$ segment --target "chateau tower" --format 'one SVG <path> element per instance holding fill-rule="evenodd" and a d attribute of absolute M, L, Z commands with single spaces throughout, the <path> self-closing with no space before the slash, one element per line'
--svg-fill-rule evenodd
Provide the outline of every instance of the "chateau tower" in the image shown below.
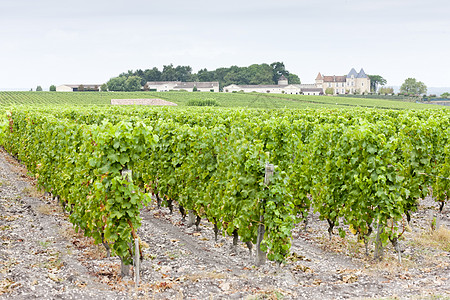
<path fill-rule="evenodd" d="M 288 85 L 288 80 L 284 75 L 280 75 L 282 76 L 278 79 L 278 85 Z"/>

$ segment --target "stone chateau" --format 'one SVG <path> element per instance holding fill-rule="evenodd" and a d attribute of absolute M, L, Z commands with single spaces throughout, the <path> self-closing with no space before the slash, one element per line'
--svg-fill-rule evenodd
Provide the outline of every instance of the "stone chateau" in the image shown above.
<path fill-rule="evenodd" d="M 326 76 L 319 73 L 315 80 L 315 86 L 322 89 L 325 94 L 327 89 L 335 95 L 337 94 L 370 93 L 370 79 L 365 73 L 362 68 L 358 74 L 353 67 L 350 72 L 345 76 Z"/>

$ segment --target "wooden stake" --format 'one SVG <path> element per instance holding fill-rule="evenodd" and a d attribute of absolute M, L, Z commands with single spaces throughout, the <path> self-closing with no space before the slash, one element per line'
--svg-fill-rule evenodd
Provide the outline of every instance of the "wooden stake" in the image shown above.
<path fill-rule="evenodd" d="M 261 250 L 261 244 L 263 240 L 265 232 L 264 220 L 264 216 L 263 213 L 260 217 L 260 223 L 258 227 L 257 241 L 256 248 L 256 254 L 255 265 L 258 266 L 265 264 L 266 260 L 266 254 L 265 252 Z M 274 165 L 272 164 L 266 164 L 265 170 L 265 174 L 264 183 L 267 187 L 269 185 L 274 173 Z M 264 199 L 261 204 L 264 205 Z"/>
<path fill-rule="evenodd" d="M 264 218 L 262 214 L 260 217 L 260 224 L 258 227 L 257 241 L 256 248 L 256 256 L 255 265 L 258 266 L 265 264 L 266 260 L 266 254 L 265 252 L 261 250 L 261 243 L 263 239 L 265 233 Z"/>
<path fill-rule="evenodd" d="M 135 243 L 135 259 L 134 257 L 135 263 L 135 285 L 136 289 L 138 288 L 140 279 L 140 253 L 139 242 L 139 238 L 136 238 L 134 239 Z"/>
<path fill-rule="evenodd" d="M 265 171 L 265 175 L 264 184 L 268 186 L 269 185 L 274 173 L 274 165 L 272 164 L 266 164 Z"/>

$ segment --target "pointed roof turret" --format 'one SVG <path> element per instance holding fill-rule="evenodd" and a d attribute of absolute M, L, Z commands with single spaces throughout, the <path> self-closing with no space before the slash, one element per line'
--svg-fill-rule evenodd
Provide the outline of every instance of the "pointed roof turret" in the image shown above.
<path fill-rule="evenodd" d="M 357 78 L 366 78 L 368 77 L 365 73 L 362 67 L 359 73 L 358 72 Z"/>
<path fill-rule="evenodd" d="M 316 80 L 323 80 L 323 78 L 320 72 L 319 72 L 316 78 Z"/>
<path fill-rule="evenodd" d="M 351 78 L 353 74 L 354 78 L 357 78 L 358 74 L 354 68 L 353 67 L 349 73 L 348 72 L 347 78 Z"/>
<path fill-rule="evenodd" d="M 278 85 L 288 85 L 288 79 L 283 75 L 281 75 L 278 80 Z"/>

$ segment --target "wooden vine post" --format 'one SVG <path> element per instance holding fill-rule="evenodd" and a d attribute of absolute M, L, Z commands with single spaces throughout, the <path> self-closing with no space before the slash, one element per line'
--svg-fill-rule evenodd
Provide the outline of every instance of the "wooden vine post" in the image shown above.
<path fill-rule="evenodd" d="M 380 221 L 378 221 L 377 235 L 376 238 L 375 249 L 374 258 L 379 261 L 381 261 L 383 258 L 383 247 L 380 235 L 383 233 L 384 228 Z"/>
<path fill-rule="evenodd" d="M 121 261 L 121 277 L 130 276 L 130 265 L 125 264 L 124 262 L 124 258 L 120 257 Z M 131 181 L 132 175 L 132 171 L 125 168 L 121 171 L 122 178 L 128 180 L 126 181 Z"/>
<path fill-rule="evenodd" d="M 136 289 L 138 288 L 140 279 L 140 256 L 139 239 L 137 236 L 134 240 L 135 244 L 135 250 L 134 265 L 135 285 Z"/>
<path fill-rule="evenodd" d="M 264 219 L 264 211 L 260 216 L 260 223 L 258 227 L 257 239 L 256 250 L 256 256 L 255 265 L 258 266 L 265 264 L 266 260 L 266 254 L 265 252 L 261 250 L 261 244 L 263 240 L 265 232 Z M 274 173 L 274 165 L 272 164 L 266 164 L 265 171 L 264 185 L 267 186 L 269 185 Z M 262 206 L 264 207 L 265 201 L 263 198 L 262 200 L 260 200 Z"/>
<path fill-rule="evenodd" d="M 140 262 L 140 256 L 139 239 L 136 232 L 132 225 L 130 220 L 127 221 L 132 229 L 132 236 L 135 246 L 135 254 L 133 258 L 134 272 L 135 281 L 136 287 L 137 288 L 139 284 Z M 130 265 L 125 265 L 123 261 L 123 259 L 121 259 L 121 273 L 122 277 L 125 276 L 129 276 Z M 122 177 L 123 178 L 130 182 L 132 181 L 132 170 L 124 169 L 123 169 L 121 173 Z M 129 245 L 131 250 L 132 246 L 133 245 Z"/>

